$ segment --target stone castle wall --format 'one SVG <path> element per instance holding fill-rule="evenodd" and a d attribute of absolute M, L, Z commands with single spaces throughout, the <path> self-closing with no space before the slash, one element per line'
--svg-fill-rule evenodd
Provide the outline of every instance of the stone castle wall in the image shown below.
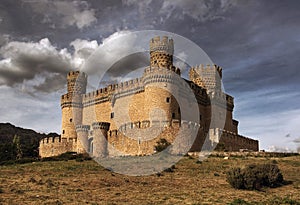
<path fill-rule="evenodd" d="M 258 151 L 259 149 L 259 145 L 258 140 L 256 140 L 246 137 L 239 135 L 235 133 L 224 130 L 222 130 L 222 135 L 220 140 L 219 143 L 223 143 L 225 145 L 225 149 L 229 151 L 239 151 L 242 149 L 254 151 Z"/>
<path fill-rule="evenodd" d="M 140 155 L 153 154 L 155 145 L 159 139 L 164 138 L 171 142 L 175 142 L 173 151 L 178 152 L 180 146 L 191 147 L 191 151 L 199 151 L 202 145 L 219 142 L 225 144 L 226 149 L 234 151 L 243 148 L 251 150 L 258 150 L 258 141 L 238 135 L 238 121 L 234 120 L 232 114 L 234 106 L 234 101 L 233 97 L 222 92 L 221 86 L 222 68 L 215 65 L 205 67 L 201 65 L 192 68 L 189 73 L 190 80 L 181 79 L 181 71 L 173 65 L 173 59 L 174 47 L 173 40 L 166 37 L 156 37 L 150 40 L 150 66 L 145 69 L 142 77 L 108 86 L 86 94 L 87 75 L 74 70 L 67 75 L 68 93 L 61 96 L 62 120 L 62 131 L 61 138 L 53 139 L 43 139 L 40 143 L 40 156 L 45 157 L 58 155 L 67 151 L 82 153 L 86 150 L 90 152 L 95 156 L 120 155 Z M 192 112 L 182 112 L 187 107 L 193 110 L 199 109 L 200 116 L 194 116 Z M 208 133 L 210 141 L 206 142 L 205 137 Z M 191 135 L 196 136 L 195 139 L 189 139 Z M 195 125 L 191 122 L 201 122 Z M 220 127 L 224 129 L 221 133 Z"/>
<path fill-rule="evenodd" d="M 236 133 L 232 132 L 222 129 L 217 128 L 215 129 L 210 129 L 209 131 L 209 135 L 212 141 L 224 147 L 222 149 L 233 152 L 243 150 L 243 149 L 253 151 L 258 151 L 259 149 L 259 145 L 258 140 L 256 140 L 240 135 Z"/>
<path fill-rule="evenodd" d="M 46 138 L 41 140 L 40 142 L 39 151 L 39 155 L 42 157 L 48 157 L 55 156 L 68 152 L 77 152 L 77 139 L 68 139 L 64 138 L 64 139 L 57 137 L 56 138 L 50 137 L 51 138 Z"/>

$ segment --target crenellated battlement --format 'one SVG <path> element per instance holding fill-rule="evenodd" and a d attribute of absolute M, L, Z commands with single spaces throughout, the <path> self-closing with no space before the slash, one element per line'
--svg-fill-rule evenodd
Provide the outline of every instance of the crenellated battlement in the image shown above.
<path fill-rule="evenodd" d="M 219 75 L 221 79 L 222 77 L 222 68 L 219 66 L 215 64 L 213 65 L 207 64 L 206 66 L 202 64 L 198 65 L 191 68 L 196 70 L 198 74 L 202 75 L 206 76 L 204 75 L 208 75 L 215 74 L 217 72 Z"/>
<path fill-rule="evenodd" d="M 43 138 L 40 142 L 40 143 L 45 144 L 61 143 L 69 142 L 74 143 L 78 142 L 77 141 L 77 139 L 75 138 L 69 138 L 53 137 L 49 137 L 47 138 Z"/>
<path fill-rule="evenodd" d="M 96 122 L 92 123 L 92 126 L 93 130 L 100 129 L 102 129 L 108 131 L 110 126 L 110 123 L 106 122 Z"/>
<path fill-rule="evenodd" d="M 92 100 L 99 97 L 107 97 L 112 94 L 116 94 L 116 93 L 128 90 L 135 88 L 138 88 L 143 86 L 142 78 L 137 78 L 132 80 L 131 80 L 119 83 L 120 84 L 112 84 L 107 86 L 103 88 L 98 89 L 98 90 L 87 93 L 83 95 L 83 102 L 85 102 L 89 100 Z"/>
<path fill-rule="evenodd" d="M 161 39 L 160 36 L 158 36 L 153 38 L 150 41 L 150 53 L 153 52 L 164 52 L 170 55 L 173 55 L 174 53 L 174 44 L 173 39 L 169 39 L 167 36 L 163 36 Z"/>
<path fill-rule="evenodd" d="M 48 143 L 54 143 L 61 142 L 61 137 L 47 137 L 49 138 L 44 138 L 39 142 L 43 144 Z"/>
<path fill-rule="evenodd" d="M 80 132 L 88 132 L 90 130 L 90 126 L 88 125 L 77 125 L 76 128 L 75 127 L 77 133 Z"/>
<path fill-rule="evenodd" d="M 78 78 L 83 79 L 87 79 L 87 75 L 83 72 L 77 71 L 70 71 L 67 76 L 67 79 L 71 79 L 69 80 L 76 78 L 77 79 Z"/>
<path fill-rule="evenodd" d="M 67 76 L 67 78 L 68 86 L 67 84 L 68 93 L 80 94 L 84 94 L 86 92 L 87 80 L 87 76 L 84 72 L 76 71 L 70 71 Z"/>
<path fill-rule="evenodd" d="M 222 68 L 216 65 L 209 65 L 209 64 L 205 66 L 201 64 L 197 66 L 191 68 L 189 72 L 189 77 L 191 81 L 192 81 L 199 86 L 202 87 L 206 88 L 208 90 L 221 90 L 222 84 L 221 86 L 222 72 Z"/>
<path fill-rule="evenodd" d="M 39 151 L 39 155 L 43 157 L 48 157 L 55 156 L 68 152 L 76 152 L 77 150 L 77 140 L 76 138 L 72 138 L 66 139 L 68 138 L 54 137 L 48 137 L 50 138 L 45 138 L 40 141 Z"/>
<path fill-rule="evenodd" d="M 174 44 L 172 39 L 169 39 L 169 38 L 165 36 L 161 38 L 158 36 L 159 37 L 154 37 L 154 38 L 150 40 L 150 67 L 159 67 L 167 69 L 172 69 L 173 65 L 173 64 Z"/>
<path fill-rule="evenodd" d="M 111 101 L 113 104 L 116 99 L 126 96 L 131 95 L 145 91 L 144 90 L 144 85 L 142 81 L 142 78 L 138 78 L 131 80 L 119 83 L 120 84 L 112 84 L 104 88 L 99 89 L 95 91 L 83 95 L 83 99 L 82 102 L 84 107 L 86 107 L 105 102 L 110 101 Z"/>

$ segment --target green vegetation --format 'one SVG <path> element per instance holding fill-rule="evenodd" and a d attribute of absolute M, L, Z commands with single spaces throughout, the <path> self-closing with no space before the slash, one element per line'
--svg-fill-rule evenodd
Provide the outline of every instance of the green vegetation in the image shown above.
<path fill-rule="evenodd" d="M 169 146 L 172 144 L 166 140 L 167 139 L 161 138 L 160 140 L 156 142 L 157 144 L 155 146 L 155 150 L 158 152 L 160 152 L 164 150 Z"/>
<path fill-rule="evenodd" d="M 233 202 L 232 202 L 227 205 L 249 205 L 251 204 L 242 199 L 238 198 L 239 199 L 234 199 Z"/>
<path fill-rule="evenodd" d="M 32 161 L 38 157 L 38 151 L 39 143 L 42 138 L 51 137 L 59 137 L 59 134 L 54 133 L 47 134 L 49 135 L 37 133 L 33 130 L 16 127 L 8 123 L 0 123 L 0 164 L 7 163 L 11 163 L 16 160 L 16 163 L 24 161 Z"/>
<path fill-rule="evenodd" d="M 228 171 L 227 174 L 227 180 L 233 188 L 240 189 L 245 189 L 252 190 L 254 189 L 259 190 L 263 187 L 277 187 L 282 185 L 284 181 L 283 182 L 283 177 L 277 165 L 275 164 L 267 163 L 269 164 L 254 164 L 248 165 L 244 168 L 243 169 L 239 168 L 234 168 Z"/>

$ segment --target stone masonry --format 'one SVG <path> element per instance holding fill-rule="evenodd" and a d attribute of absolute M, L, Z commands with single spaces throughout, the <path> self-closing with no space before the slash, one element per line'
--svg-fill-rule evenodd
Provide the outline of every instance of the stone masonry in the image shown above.
<path fill-rule="evenodd" d="M 189 70 L 189 81 L 181 77 L 181 70 L 173 65 L 174 42 L 165 36 L 161 38 L 157 37 L 150 40 L 150 66 L 145 69 L 143 75 L 139 78 L 117 84 L 110 85 L 86 94 L 87 75 L 78 71 L 70 71 L 67 77 L 67 93 L 61 96 L 62 122 L 62 130 L 60 138 L 48 138 L 41 140 L 39 149 L 40 157 L 46 157 L 55 156 L 66 152 L 89 153 L 95 157 L 102 157 L 132 155 L 150 155 L 156 152 L 155 147 L 158 141 L 163 138 L 173 144 L 170 150 L 175 154 L 182 154 L 189 151 L 196 152 L 207 149 L 219 143 L 228 151 L 237 151 L 244 149 L 258 151 L 258 141 L 242 136 L 238 134 L 238 121 L 234 120 L 232 114 L 234 106 L 234 101 L 233 97 L 223 92 L 221 88 L 222 68 L 216 65 L 196 66 Z M 199 121 L 191 116 L 183 116 L 182 110 L 185 106 L 197 106 L 200 112 Z M 193 105 L 185 89 L 191 89 L 197 102 Z M 183 99 L 181 105 L 174 93 Z"/>

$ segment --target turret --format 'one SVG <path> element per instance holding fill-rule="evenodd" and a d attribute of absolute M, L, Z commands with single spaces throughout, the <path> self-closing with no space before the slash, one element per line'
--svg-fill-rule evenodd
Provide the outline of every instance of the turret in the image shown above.
<path fill-rule="evenodd" d="M 107 150 L 108 144 L 108 132 L 110 125 L 110 123 L 106 122 L 96 122 L 92 124 L 93 132 L 93 151 L 92 155 L 97 158 L 106 157 L 108 154 L 108 148 Z"/>
<path fill-rule="evenodd" d="M 90 126 L 88 125 L 78 125 L 76 126 L 77 138 L 77 153 L 86 153 L 90 150 L 89 149 L 88 135 L 90 128 Z"/>
<path fill-rule="evenodd" d="M 202 64 L 199 66 L 197 66 L 190 69 L 189 73 L 189 77 L 191 81 L 192 81 L 199 86 L 207 89 L 208 90 L 221 90 L 222 69 L 222 68 L 216 65 L 211 65 L 203 66 Z"/>
<path fill-rule="evenodd" d="M 68 93 L 81 94 L 85 94 L 86 90 L 87 80 L 87 75 L 85 73 L 81 73 L 78 71 L 72 71 L 68 73 L 67 79 L 68 85 L 67 84 Z"/>
<path fill-rule="evenodd" d="M 157 67 L 171 69 L 173 65 L 173 61 L 174 47 L 173 39 L 169 39 L 167 36 L 163 36 L 162 39 L 158 36 L 159 37 L 154 37 L 150 42 L 150 59 L 151 67 Z"/>
<path fill-rule="evenodd" d="M 67 81 L 68 83 L 67 88 L 68 92 L 65 94 L 61 96 L 62 121 L 62 132 L 61 137 L 70 139 L 71 138 L 77 138 L 76 129 L 74 128 L 78 125 L 82 124 L 82 94 L 86 93 L 87 77 L 85 73 L 81 73 L 78 71 L 72 71 L 68 73 L 67 77 Z"/>

